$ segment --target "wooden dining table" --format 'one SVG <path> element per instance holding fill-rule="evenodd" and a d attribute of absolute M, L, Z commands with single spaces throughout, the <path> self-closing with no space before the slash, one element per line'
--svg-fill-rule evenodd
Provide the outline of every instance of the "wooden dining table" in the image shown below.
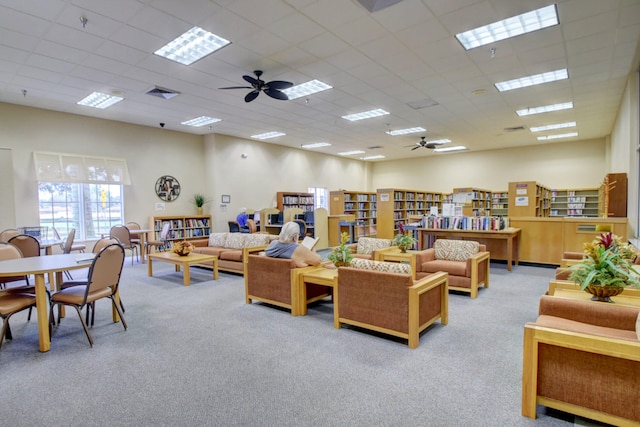
<path fill-rule="evenodd" d="M 140 239 L 140 255 L 141 263 L 146 263 L 146 244 L 147 238 L 147 234 L 155 231 L 152 229 L 129 229 L 131 237 Z"/>
<path fill-rule="evenodd" d="M 30 275 L 34 275 L 35 279 L 35 289 L 39 344 L 39 348 L 41 352 L 46 352 L 50 350 L 49 317 L 49 307 L 45 284 L 45 274 L 55 273 L 57 288 L 61 284 L 63 279 L 62 274 L 64 270 L 75 270 L 91 267 L 91 260 L 79 262 L 78 259 L 82 256 L 86 257 L 87 254 L 59 254 L 52 255 L 13 259 L 0 261 L 0 277 Z M 114 323 L 120 320 L 114 312 Z"/>

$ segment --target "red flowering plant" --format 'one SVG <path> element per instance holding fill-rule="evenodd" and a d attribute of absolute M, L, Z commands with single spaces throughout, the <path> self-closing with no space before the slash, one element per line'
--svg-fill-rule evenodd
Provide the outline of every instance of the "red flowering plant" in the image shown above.
<path fill-rule="evenodd" d="M 413 237 L 413 233 L 409 230 L 405 230 L 403 222 L 399 222 L 398 225 L 399 233 L 395 236 L 393 240 L 393 244 L 397 246 L 402 250 L 405 251 L 410 248 L 413 247 L 417 240 Z"/>
<path fill-rule="evenodd" d="M 581 262 L 568 268 L 570 272 L 569 279 L 581 285 L 581 289 L 585 290 L 589 285 L 600 286 L 615 286 L 622 287 L 631 286 L 640 287 L 639 274 L 633 267 L 633 263 L 637 255 L 632 246 L 622 241 L 621 237 L 610 232 L 602 234 L 591 242 L 584 244 L 584 257 Z"/>

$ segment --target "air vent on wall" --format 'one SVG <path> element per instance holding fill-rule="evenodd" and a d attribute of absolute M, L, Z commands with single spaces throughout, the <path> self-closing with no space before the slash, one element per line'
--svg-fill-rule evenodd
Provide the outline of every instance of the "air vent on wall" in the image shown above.
<path fill-rule="evenodd" d="M 509 132 L 514 132 L 518 131 L 525 130 L 525 127 L 523 126 L 518 126 L 514 127 L 508 127 L 504 128 L 504 131 Z"/>
<path fill-rule="evenodd" d="M 181 93 L 176 91 L 169 89 L 156 86 L 150 90 L 146 92 L 146 94 L 157 97 L 165 99 L 169 99 L 174 97 L 180 94 Z"/>

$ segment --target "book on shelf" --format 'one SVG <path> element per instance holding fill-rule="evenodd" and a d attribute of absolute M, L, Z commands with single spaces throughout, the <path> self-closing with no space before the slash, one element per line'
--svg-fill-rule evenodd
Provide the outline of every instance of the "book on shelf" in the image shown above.
<path fill-rule="evenodd" d="M 305 236 L 301 244 L 310 250 L 313 250 L 317 244 L 319 240 L 319 238 L 309 237 L 311 236 Z"/>

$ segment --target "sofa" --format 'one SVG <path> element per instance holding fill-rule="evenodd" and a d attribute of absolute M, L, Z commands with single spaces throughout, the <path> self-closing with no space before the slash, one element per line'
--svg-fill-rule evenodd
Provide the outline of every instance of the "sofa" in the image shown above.
<path fill-rule="evenodd" d="M 615 304 L 576 300 L 545 295 L 540 298 L 538 320 L 526 324 L 524 328 L 522 391 L 522 415 L 536 419 L 536 406 L 541 405 L 613 425 L 640 425 L 640 406 L 637 401 L 640 394 L 640 308 Z"/>
<path fill-rule="evenodd" d="M 392 239 L 387 239 L 367 237 L 360 237 L 357 243 L 348 244 L 347 247 L 351 249 L 354 258 L 359 258 L 375 260 L 375 251 L 392 247 Z"/>
<path fill-rule="evenodd" d="M 299 284 L 302 279 L 301 275 L 308 271 L 321 267 L 317 266 L 297 267 L 294 261 L 290 259 L 274 258 L 257 253 L 246 253 L 245 293 L 245 303 L 250 304 L 255 300 L 291 310 L 293 316 L 304 315 L 300 311 L 300 307 L 332 295 L 329 287 L 313 284 L 306 284 L 306 299 L 303 303 L 300 299 Z"/>
<path fill-rule="evenodd" d="M 489 288 L 489 276 L 490 254 L 486 250 L 486 246 L 474 241 L 446 239 L 437 239 L 432 248 L 416 252 L 416 280 L 437 272 L 442 271 L 449 273 L 449 289 L 469 293 L 471 298 L 477 298 L 479 286 L 483 284 L 485 288 Z"/>
<path fill-rule="evenodd" d="M 264 249 L 272 240 L 277 238 L 277 236 L 266 234 L 232 233 L 227 232 L 213 233 L 206 239 L 201 239 L 189 240 L 195 247 L 192 252 L 209 255 L 214 255 L 218 257 L 218 270 L 241 274 L 245 274 L 245 266 L 243 258 L 245 253 Z M 212 262 L 195 265 L 211 268 L 213 268 Z"/>
<path fill-rule="evenodd" d="M 337 318 L 336 327 L 347 324 L 402 338 L 407 339 L 409 348 L 416 349 L 419 344 L 420 333 L 439 319 L 441 324 L 446 325 L 448 321 L 448 274 L 442 272 L 431 275 L 420 280 L 414 281 L 410 265 L 401 263 L 375 261 L 355 258 L 349 267 L 340 267 L 338 273 L 338 285 L 334 301 L 334 314 Z"/>

